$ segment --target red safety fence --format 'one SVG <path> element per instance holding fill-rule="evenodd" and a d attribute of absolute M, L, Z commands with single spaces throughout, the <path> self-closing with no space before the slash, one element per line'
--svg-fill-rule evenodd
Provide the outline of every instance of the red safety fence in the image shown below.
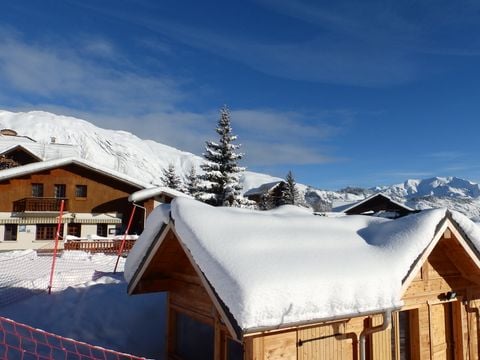
<path fill-rule="evenodd" d="M 70 339 L 63 337 L 24 325 L 2 317 L 0 317 L 0 359 L 17 360 L 56 360 L 60 359 L 69 360 L 135 360 L 146 359 L 139 357 L 117 352 Z"/>

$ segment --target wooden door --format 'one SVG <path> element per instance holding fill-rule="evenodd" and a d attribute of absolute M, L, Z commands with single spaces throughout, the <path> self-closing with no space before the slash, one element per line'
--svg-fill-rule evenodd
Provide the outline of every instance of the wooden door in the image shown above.
<path fill-rule="evenodd" d="M 451 303 L 443 303 L 430 306 L 430 330 L 431 352 L 431 356 L 432 360 L 454 360 L 455 349 L 454 336 L 454 332 Z"/>

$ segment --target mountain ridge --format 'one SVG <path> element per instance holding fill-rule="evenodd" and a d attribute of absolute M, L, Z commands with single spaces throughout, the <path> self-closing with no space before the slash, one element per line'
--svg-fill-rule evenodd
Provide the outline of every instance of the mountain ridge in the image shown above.
<path fill-rule="evenodd" d="M 85 120 L 69 116 L 58 115 L 43 111 L 15 112 L 0 110 L 0 129 L 8 128 L 14 130 L 20 135 L 29 137 L 46 146 L 54 141 L 56 145 L 71 144 L 75 149 L 69 148 L 70 153 L 76 150 L 77 156 L 108 168 L 122 172 L 130 176 L 155 185 L 161 185 L 162 170 L 173 164 L 184 180 L 193 165 L 198 169 L 203 161 L 202 157 L 150 140 L 144 140 L 129 132 L 121 130 L 112 130 L 100 128 Z M 480 220 L 480 185 L 468 180 L 453 176 L 449 177 L 434 177 L 426 179 L 408 179 L 401 183 L 385 186 L 377 186 L 369 188 L 355 188 L 351 187 L 335 191 L 317 189 L 299 183 L 299 189 L 307 205 L 318 211 L 324 211 L 330 208 L 337 202 L 351 202 L 360 201 L 375 193 L 380 192 L 415 209 L 424 209 L 434 207 L 447 207 L 461 212 L 474 219 Z M 270 182 L 279 181 L 283 179 L 264 174 L 246 171 L 241 180 L 244 192 Z M 58 156 L 62 157 L 62 151 L 58 150 Z M 54 151 L 50 156 L 56 156 Z"/>

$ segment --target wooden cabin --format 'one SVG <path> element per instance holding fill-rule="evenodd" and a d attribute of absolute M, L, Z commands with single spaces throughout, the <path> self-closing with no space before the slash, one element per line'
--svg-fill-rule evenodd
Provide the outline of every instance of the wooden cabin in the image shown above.
<path fill-rule="evenodd" d="M 279 211 L 258 213 L 241 209 L 213 208 L 192 200 L 177 198 L 170 204 L 157 209 L 148 220 L 148 225 L 127 259 L 125 276 L 129 283 L 128 293 L 133 295 L 162 291 L 168 292 L 167 359 L 259 360 L 366 359 L 384 360 L 419 359 L 479 359 L 480 345 L 480 229 L 463 215 L 440 209 L 422 212 L 394 220 L 357 215 L 340 218 L 317 217 L 295 211 L 287 214 Z"/>
<path fill-rule="evenodd" d="M 81 159 L 67 158 L 55 160 L 37 162 L 0 171 L 0 250 L 36 249 L 50 246 L 55 237 L 61 201 L 64 200 L 64 212 L 62 220 L 61 236 L 69 235 L 79 238 L 86 238 L 94 236 L 111 237 L 122 232 L 128 222 L 133 206 L 127 201 L 130 194 L 149 186 L 115 171 L 98 167 L 94 164 Z M 144 215 L 139 212 L 133 222 L 130 234 L 139 233 L 143 230 Z"/>
<path fill-rule="evenodd" d="M 350 215 L 371 215 L 392 218 L 398 218 L 415 212 L 417 211 L 401 203 L 395 201 L 383 194 L 377 193 L 363 200 L 334 208 L 331 210 L 334 212 L 341 212 Z"/>

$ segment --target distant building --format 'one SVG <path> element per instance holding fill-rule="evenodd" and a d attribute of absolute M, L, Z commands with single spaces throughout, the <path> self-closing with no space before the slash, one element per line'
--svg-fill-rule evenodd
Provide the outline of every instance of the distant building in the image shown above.
<path fill-rule="evenodd" d="M 19 159 L 22 165 L 37 161 L 41 161 L 71 157 L 81 158 L 81 149 L 79 145 L 57 143 L 56 138 L 51 138 L 50 143 L 41 143 L 27 136 L 18 135 L 14 130 L 8 129 L 0 130 L 0 154 L 13 159 Z"/>
<path fill-rule="evenodd" d="M 273 196 L 275 192 L 275 191 L 283 181 L 273 181 L 275 182 L 266 183 L 256 188 L 253 188 L 249 190 L 244 193 L 244 197 L 248 198 L 248 199 L 257 202 L 255 203 L 259 203 L 261 202 L 263 197 L 268 196 Z"/>
<path fill-rule="evenodd" d="M 390 218 L 398 218 L 413 213 L 417 211 L 405 205 L 395 201 L 383 194 L 377 193 L 363 200 L 355 202 L 350 202 L 342 204 L 337 203 L 332 209 L 332 212 L 336 212 L 343 213 L 347 215 L 369 215 Z"/>

